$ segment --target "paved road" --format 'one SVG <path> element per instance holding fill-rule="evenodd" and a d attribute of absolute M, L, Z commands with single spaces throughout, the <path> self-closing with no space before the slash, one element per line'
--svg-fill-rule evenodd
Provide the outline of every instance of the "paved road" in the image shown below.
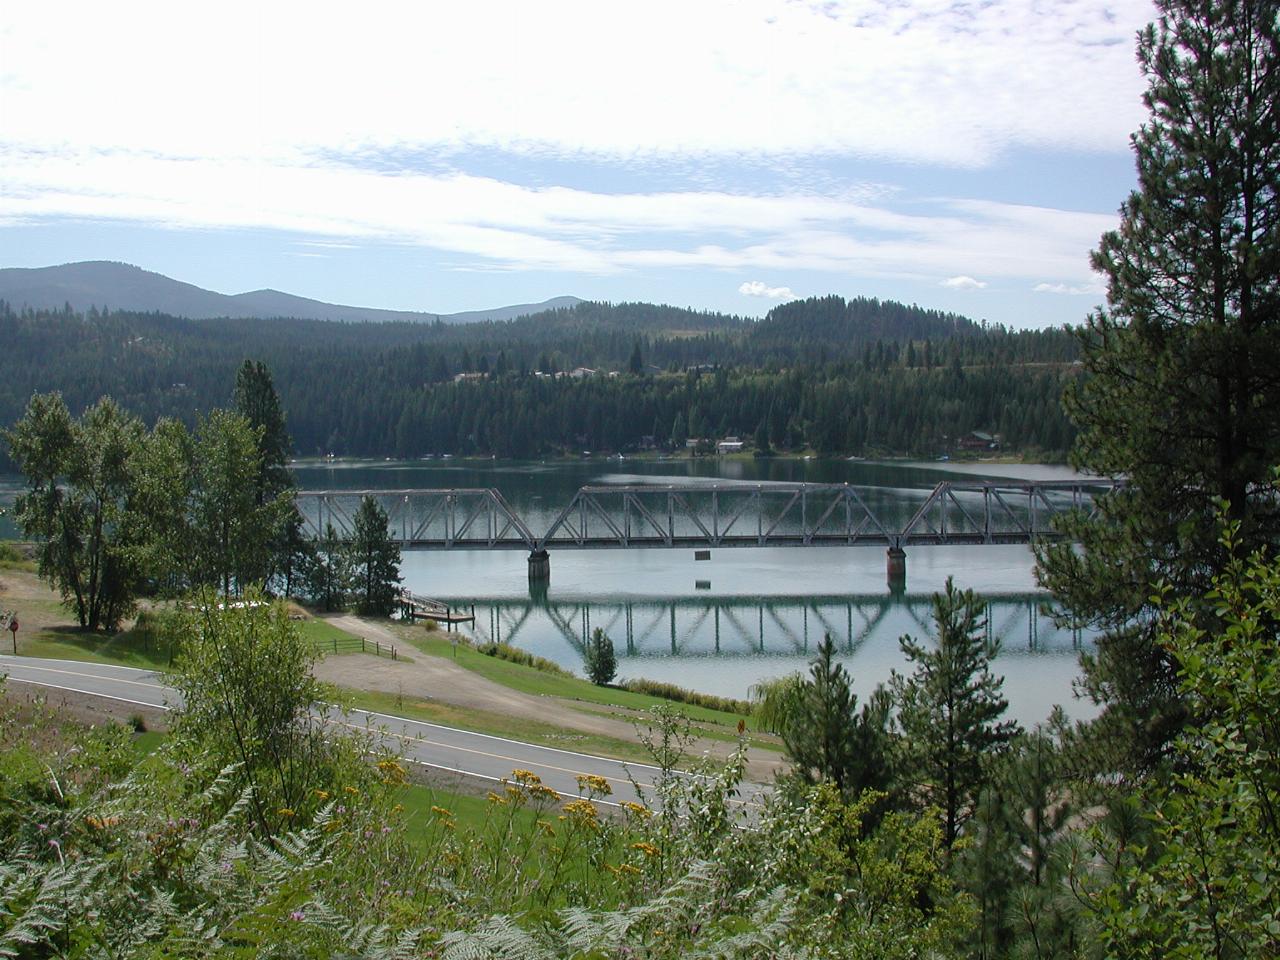
<path fill-rule="evenodd" d="M 496 783 L 518 768 L 535 772 L 546 785 L 567 797 L 578 796 L 577 776 L 593 774 L 606 778 L 613 791 L 609 804 L 638 799 L 632 779 L 652 795 L 651 789 L 659 769 L 649 765 L 629 763 L 383 714 L 357 710 L 331 721 L 356 729 L 371 729 L 406 760 L 426 768 Z M 8 674 L 8 682 L 38 685 L 159 709 L 169 709 L 180 703 L 178 692 L 165 684 L 162 674 L 115 665 L 0 655 L 0 674 Z M 743 784 L 743 802 L 754 806 L 762 788 L 754 784 Z"/>

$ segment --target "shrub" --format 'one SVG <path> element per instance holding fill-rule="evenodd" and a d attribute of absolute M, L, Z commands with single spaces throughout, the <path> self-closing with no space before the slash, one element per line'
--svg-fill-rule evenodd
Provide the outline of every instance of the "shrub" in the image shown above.
<path fill-rule="evenodd" d="M 619 685 L 624 689 L 636 693 L 659 697 L 676 702 L 684 703 L 709 709 L 745 716 L 752 714 L 752 704 L 746 701 L 722 697 L 683 688 L 673 684 L 645 679 L 629 679 Z"/>
<path fill-rule="evenodd" d="M 552 661 L 529 653 L 521 649 L 510 646 L 504 643 L 491 642 L 479 645 L 475 648 L 482 654 L 515 663 L 555 675 L 573 678 L 573 674 Z"/>

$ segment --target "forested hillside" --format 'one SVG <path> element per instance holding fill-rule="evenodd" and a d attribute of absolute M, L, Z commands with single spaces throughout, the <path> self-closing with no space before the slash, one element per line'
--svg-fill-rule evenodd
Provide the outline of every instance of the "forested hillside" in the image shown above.
<path fill-rule="evenodd" d="M 824 454 L 937 454 L 973 430 L 999 434 L 1006 448 L 1052 457 L 1069 447 L 1072 434 L 1058 402 L 1064 382 L 1075 375 L 1076 344 L 1066 330 L 1014 332 L 953 315 L 874 300 L 828 297 L 785 304 L 760 321 L 648 304 L 586 303 L 513 321 L 469 324 L 350 324 L 300 320 L 189 320 L 158 314 L 22 311 L 0 304 L 0 334 L 9 362 L 0 389 L 0 423 L 13 423 L 34 391 L 60 390 L 74 412 L 108 394 L 149 423 L 168 415 L 191 423 L 196 413 L 224 403 L 238 367 L 247 358 L 264 361 L 274 374 L 298 453 L 409 457 L 448 453 L 528 457 L 571 451 L 627 451 L 649 444 L 683 446 L 684 438 L 739 436 L 782 450 L 809 448 Z"/>

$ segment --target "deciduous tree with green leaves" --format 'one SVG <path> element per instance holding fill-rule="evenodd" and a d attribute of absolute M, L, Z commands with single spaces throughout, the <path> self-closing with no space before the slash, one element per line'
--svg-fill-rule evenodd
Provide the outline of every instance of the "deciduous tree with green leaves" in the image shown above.
<path fill-rule="evenodd" d="M 59 393 L 33 395 L 23 417 L 5 435 L 12 457 L 26 478 L 27 489 L 15 503 L 15 516 L 25 535 L 38 541 L 37 561 L 40 574 L 58 589 L 83 629 L 114 628 L 132 611 L 139 584 L 139 566 L 127 543 L 127 516 L 133 476 L 132 462 L 145 435 L 141 423 L 104 396 L 78 420 L 72 418 Z"/>
<path fill-rule="evenodd" d="M 258 831 L 268 838 L 290 828 L 294 817 L 324 805 L 315 790 L 344 782 L 359 785 L 366 779 L 369 762 L 360 755 L 369 745 L 334 733 L 326 724 L 325 688 L 310 672 L 318 653 L 302 639 L 282 603 L 269 603 L 257 590 L 249 590 L 241 600 L 230 602 L 208 590 L 174 613 L 167 626 L 179 651 L 173 683 L 182 695 L 183 708 L 176 713 L 174 735 L 198 758 L 207 758 L 215 770 L 235 764 L 235 776 L 243 786 L 252 788 L 247 796 Z"/>
<path fill-rule="evenodd" d="M 1181 692 L 1199 723 L 1186 729 L 1173 744 L 1174 775 L 1144 782 L 1138 801 L 1155 827 L 1144 858 L 1121 872 L 1104 899 L 1103 921 L 1108 955 L 1123 958 L 1251 958 L 1280 956 L 1280 884 L 1275 867 L 1280 861 L 1280 659 L 1276 655 L 1280 632 L 1280 564 L 1263 550 L 1246 555 L 1239 521 L 1230 521 L 1220 544 L 1231 559 L 1202 598 L 1179 597 L 1166 587 L 1157 636 L 1179 667 Z M 1206 625 L 1203 607 L 1211 609 L 1212 621 Z"/>
<path fill-rule="evenodd" d="M 1151 116 L 1133 137 L 1139 185 L 1122 206 L 1120 227 L 1104 235 L 1092 263 L 1107 281 L 1107 303 L 1080 329 L 1085 376 L 1065 394 L 1068 412 L 1080 429 L 1071 462 L 1082 471 L 1125 480 L 1125 487 L 1103 498 L 1093 520 L 1079 514 L 1063 529 L 1082 549 L 1061 542 L 1038 549 L 1039 576 L 1072 621 L 1102 630 L 1095 654 L 1084 658 L 1085 690 L 1104 707 L 1092 743 L 1113 748 L 1097 763 L 1106 770 L 1144 772 L 1156 766 L 1187 717 L 1174 660 L 1158 641 L 1151 598 L 1159 581 L 1186 596 L 1203 596 L 1210 578 L 1227 560 L 1218 541 L 1214 504 L 1225 499 L 1245 547 L 1274 543 L 1280 538 L 1280 507 L 1267 476 L 1280 457 L 1280 135 L 1280 28 L 1275 0 L 1159 0 L 1160 20 L 1139 34 L 1138 58 L 1149 85 L 1144 98 Z"/>
<path fill-rule="evenodd" d="M 259 467 L 258 432 L 242 414 L 216 409 L 199 421 L 193 446 L 194 459 L 190 465 L 191 503 L 187 543 L 193 561 L 191 585 L 215 585 L 227 596 L 254 583 L 267 565 L 267 560 L 293 505 L 287 493 L 259 505 L 257 486 Z"/>

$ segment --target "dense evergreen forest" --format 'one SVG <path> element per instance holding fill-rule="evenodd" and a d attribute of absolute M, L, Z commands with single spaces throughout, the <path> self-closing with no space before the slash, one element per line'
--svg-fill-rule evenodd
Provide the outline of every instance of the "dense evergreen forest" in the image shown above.
<path fill-rule="evenodd" d="M 585 303 L 512 321 L 469 324 L 350 324 L 287 319 L 195 321 L 157 314 L 17 310 L 0 302 L 0 339 L 10 360 L 0 390 L 0 423 L 13 423 L 34 391 L 60 390 L 74 412 L 108 394 L 149 423 L 167 415 L 193 424 L 196 413 L 227 402 L 227 387 L 245 358 L 263 361 L 273 372 L 299 454 L 416 457 L 442 453 L 531 457 L 583 451 L 625 451 L 735 435 L 769 448 L 836 454 L 939 454 L 973 430 L 999 435 L 1005 448 L 1046 457 L 1061 456 L 1074 436 L 1058 402 L 1065 382 L 1076 375 L 1077 344 L 1066 329 L 1018 332 L 900 303 L 830 296 L 785 304 L 760 321 L 656 305 Z"/>

